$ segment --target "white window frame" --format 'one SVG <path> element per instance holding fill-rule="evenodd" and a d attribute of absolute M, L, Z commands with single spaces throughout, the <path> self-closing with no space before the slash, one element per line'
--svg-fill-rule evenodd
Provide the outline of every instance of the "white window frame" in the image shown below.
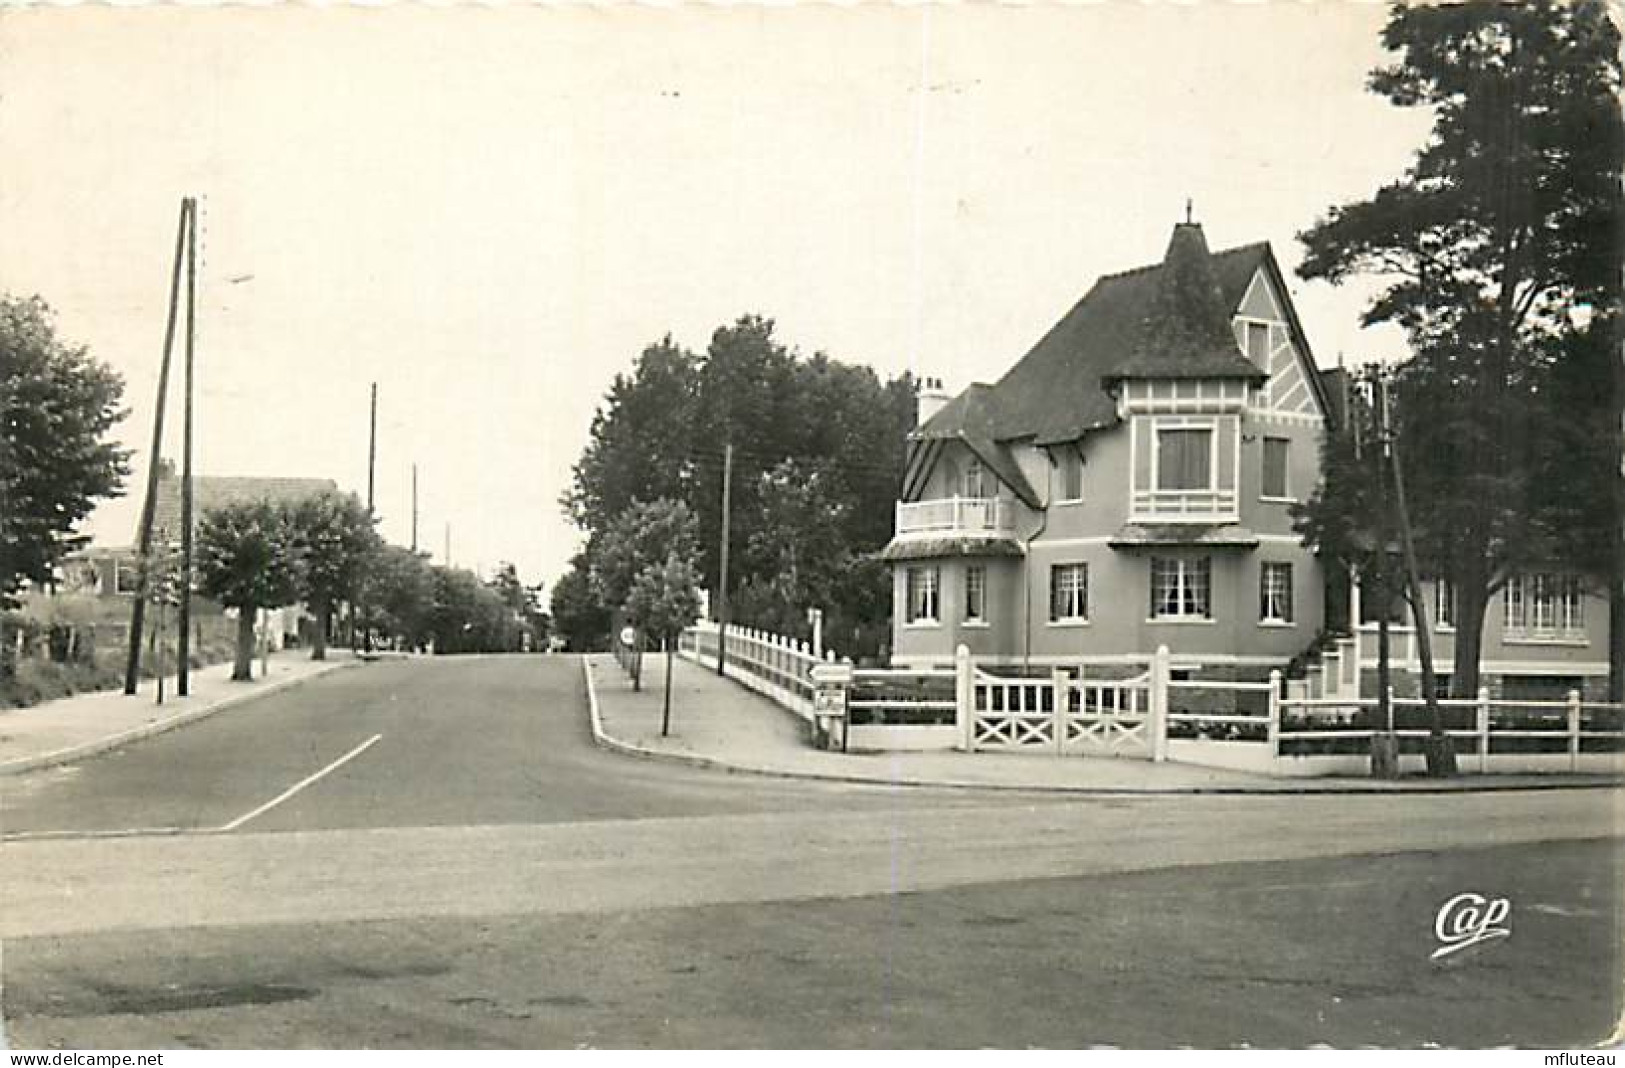
<path fill-rule="evenodd" d="M 1260 623 L 1268 625 L 1293 626 L 1295 621 L 1295 585 L 1293 563 L 1286 561 L 1263 561 L 1260 565 Z M 1285 613 L 1278 612 L 1282 590 L 1272 589 L 1271 576 L 1285 574 L 1284 603 Z"/>
<path fill-rule="evenodd" d="M 1087 562 L 1070 561 L 1051 564 L 1049 573 L 1048 604 L 1049 625 L 1054 626 L 1079 625 L 1089 623 L 1089 571 Z M 1078 580 L 1066 593 L 1071 595 L 1070 608 L 1081 608 L 1081 613 L 1057 614 L 1057 603 L 1058 581 L 1066 574 L 1075 575 Z"/>
<path fill-rule="evenodd" d="M 1278 435 L 1265 435 L 1260 437 L 1260 499 L 1264 501 L 1283 502 L 1293 502 L 1296 498 L 1292 495 L 1291 472 L 1291 453 L 1292 439 Z M 1268 443 L 1281 442 L 1284 447 L 1281 494 L 1271 494 L 1264 483 L 1267 470 Z"/>
<path fill-rule="evenodd" d="M 905 568 L 905 627 L 934 627 L 940 625 L 941 609 L 941 578 L 940 567 L 934 566 L 917 565 Z M 921 585 L 916 584 L 916 577 L 926 581 Z M 916 595 L 918 591 L 920 603 L 917 607 Z"/>
<path fill-rule="evenodd" d="M 1504 615 L 1504 637 L 1508 642 L 1584 644 L 1586 639 L 1584 616 L 1584 591 L 1577 576 L 1551 572 L 1514 575 L 1503 589 Z"/>
<path fill-rule="evenodd" d="M 1457 612 L 1457 595 L 1454 585 L 1447 579 L 1439 578 L 1434 580 L 1433 599 L 1433 620 L 1436 631 L 1453 631 L 1455 627 L 1455 619 Z"/>
<path fill-rule="evenodd" d="M 1152 492 L 1164 494 L 1187 492 L 1218 492 L 1218 480 L 1219 457 L 1218 450 L 1218 422 L 1213 419 L 1188 420 L 1180 419 L 1159 419 L 1153 426 L 1150 487 Z M 1164 487 L 1160 482 L 1161 468 L 1162 435 L 1174 432 L 1186 433 L 1205 430 L 1209 443 L 1209 478 L 1206 486 L 1182 487 Z"/>
<path fill-rule="evenodd" d="M 966 567 L 964 574 L 964 587 L 963 622 L 968 626 L 987 626 L 987 569 L 985 565 L 971 564 Z"/>
<path fill-rule="evenodd" d="M 1166 623 L 1197 622 L 1208 623 L 1214 622 L 1212 569 L 1211 556 L 1181 556 L 1152 557 L 1148 565 L 1148 575 L 1152 602 L 1149 622 Z M 1163 612 L 1165 600 L 1161 595 L 1158 564 L 1174 564 L 1173 600 L 1181 609 L 1175 612 Z M 1186 600 L 1195 601 L 1198 590 L 1203 594 L 1203 611 L 1195 613 L 1182 611 Z M 1205 588 L 1196 581 L 1205 569 Z"/>

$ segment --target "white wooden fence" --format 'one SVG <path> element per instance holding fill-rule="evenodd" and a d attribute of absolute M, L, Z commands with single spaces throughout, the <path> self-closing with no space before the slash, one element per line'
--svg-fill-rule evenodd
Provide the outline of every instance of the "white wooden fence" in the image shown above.
<path fill-rule="evenodd" d="M 1036 675 L 976 666 L 962 645 L 951 670 L 847 669 L 842 733 L 829 735 L 830 743 L 860 751 L 939 750 L 1024 752 L 1162 760 L 1288 776 L 1368 774 L 1371 739 L 1387 727 L 1376 723 L 1376 698 L 1289 696 L 1279 671 L 1262 681 L 1174 678 L 1169 650 L 1160 648 L 1141 674 L 1122 678 L 1091 676 L 1082 665 Z M 1497 700 L 1482 689 L 1476 699 L 1443 699 L 1439 702 L 1463 772 L 1625 772 L 1625 705 L 1585 701 L 1578 692 L 1561 701 Z M 725 674 L 813 722 L 815 706 L 814 666 L 838 662 L 832 650 L 817 656 L 806 644 L 749 628 L 728 627 Z M 1422 740 L 1429 734 L 1423 700 L 1397 697 L 1391 701 L 1402 771 L 1421 770 Z M 683 634 L 679 654 L 714 669 L 719 645 L 716 624 L 703 623 Z"/>

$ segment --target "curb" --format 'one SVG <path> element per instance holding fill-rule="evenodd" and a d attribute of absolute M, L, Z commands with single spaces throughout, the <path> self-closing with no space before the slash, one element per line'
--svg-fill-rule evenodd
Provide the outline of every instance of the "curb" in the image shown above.
<path fill-rule="evenodd" d="M 45 753 L 0 762 L 0 778 L 71 763 L 115 749 L 124 745 L 189 725 L 219 712 L 291 689 L 331 673 L 360 666 L 361 660 L 336 661 L 297 677 L 278 681 L 263 687 L 224 697 L 212 704 L 190 709 L 172 716 L 99 738 Z"/>
<path fill-rule="evenodd" d="M 1489 783 L 1467 787 L 1420 785 L 1400 788 L 1352 785 L 1329 788 L 1312 788 L 1290 785 L 1275 787 L 1231 786 L 1136 787 L 1108 787 L 1043 784 L 1032 785 L 907 778 L 880 778 L 830 772 L 802 771 L 735 763 L 711 757 L 665 751 L 629 743 L 604 731 L 588 654 L 583 654 L 582 661 L 588 696 L 589 716 L 594 743 L 601 748 L 621 755 L 742 775 L 805 781 L 817 781 L 870 786 L 1072 796 L 1277 796 L 1286 797 L 1368 795 L 1401 797 L 1620 788 L 1625 781 L 1587 782 Z"/>

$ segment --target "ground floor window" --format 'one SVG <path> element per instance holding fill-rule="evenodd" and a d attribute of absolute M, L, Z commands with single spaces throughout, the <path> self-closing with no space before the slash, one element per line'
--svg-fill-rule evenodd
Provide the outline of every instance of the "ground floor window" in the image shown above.
<path fill-rule="evenodd" d="M 1211 560 L 1205 557 L 1152 557 L 1151 562 L 1151 612 L 1154 619 L 1188 619 L 1211 618 Z"/>
<path fill-rule="evenodd" d="M 1293 622 L 1293 573 L 1292 564 L 1288 562 L 1266 562 L 1261 565 L 1260 578 L 1260 620 L 1268 622 L 1289 623 Z"/>
<path fill-rule="evenodd" d="M 986 568 L 982 565 L 971 565 L 966 568 L 965 579 L 964 621 L 969 622 L 984 622 L 986 617 Z"/>
<path fill-rule="evenodd" d="M 1050 617 L 1051 622 L 1082 621 L 1088 619 L 1088 577 L 1087 564 L 1080 563 L 1052 565 L 1050 575 Z"/>
<path fill-rule="evenodd" d="M 1509 637 L 1534 637 L 1567 638 L 1582 637 L 1584 632 L 1583 595 L 1579 581 L 1575 576 L 1553 574 L 1515 575 L 1505 586 L 1505 629 Z"/>
<path fill-rule="evenodd" d="M 905 619 L 907 623 L 924 622 L 937 622 L 939 618 L 939 600 L 940 578 L 939 568 L 921 566 L 907 568 L 907 597 Z"/>

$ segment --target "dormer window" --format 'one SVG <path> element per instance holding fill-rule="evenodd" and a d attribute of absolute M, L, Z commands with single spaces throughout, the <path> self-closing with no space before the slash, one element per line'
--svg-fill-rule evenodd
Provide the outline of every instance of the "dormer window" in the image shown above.
<path fill-rule="evenodd" d="M 1269 339 L 1270 331 L 1267 323 L 1248 321 L 1245 325 L 1245 351 L 1249 360 L 1263 370 L 1269 370 Z"/>

